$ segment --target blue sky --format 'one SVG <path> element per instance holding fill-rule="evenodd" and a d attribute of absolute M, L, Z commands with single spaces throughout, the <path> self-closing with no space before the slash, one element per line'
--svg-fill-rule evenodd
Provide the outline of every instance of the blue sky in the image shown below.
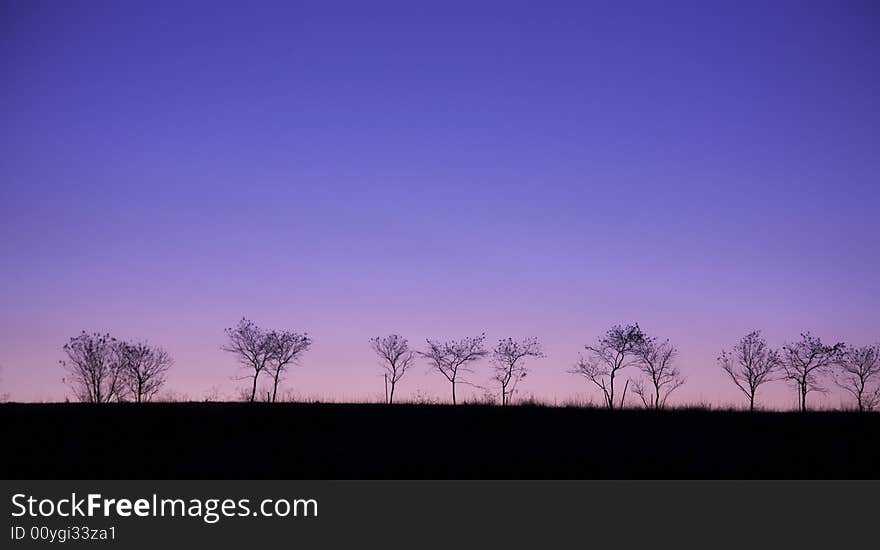
<path fill-rule="evenodd" d="M 317 345 L 290 385 L 305 393 L 361 396 L 380 391 L 367 339 L 394 330 L 415 341 L 485 332 L 492 338 L 534 335 L 544 339 L 549 355 L 523 390 L 560 398 L 590 387 L 565 373 L 581 348 L 612 323 L 635 321 L 682 348 L 681 366 L 690 379 L 681 399 L 735 400 L 735 391 L 713 362 L 719 351 L 752 329 L 763 328 L 775 346 L 810 328 L 827 339 L 866 343 L 879 340 L 877 180 L 880 136 L 877 6 L 870 2 L 468 2 L 419 3 L 11 2 L 0 7 L 0 225 L 1 233 L 0 388 L 24 399 L 61 398 L 60 346 L 83 328 L 149 339 L 169 348 L 178 361 L 171 381 L 178 390 L 196 395 L 214 384 L 233 391 L 234 362 L 219 351 L 223 329 L 244 314 L 266 325 L 310 330 Z M 408 389 L 443 394 L 442 381 L 420 372 Z"/>

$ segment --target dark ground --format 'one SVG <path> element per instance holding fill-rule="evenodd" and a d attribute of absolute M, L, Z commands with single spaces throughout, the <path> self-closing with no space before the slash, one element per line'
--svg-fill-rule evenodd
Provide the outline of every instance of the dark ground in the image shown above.
<path fill-rule="evenodd" d="M 686 410 L 659 412 L 525 406 L 512 407 L 421 405 L 178 403 L 137 405 L 0 404 L 0 478 L 114 478 L 273 479 L 574 478 L 880 478 L 880 415 L 836 412 L 798 413 L 757 413 Z"/>

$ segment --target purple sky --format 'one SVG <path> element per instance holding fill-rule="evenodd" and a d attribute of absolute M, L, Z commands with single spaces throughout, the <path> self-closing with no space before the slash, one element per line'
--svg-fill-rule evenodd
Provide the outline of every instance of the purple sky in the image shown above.
<path fill-rule="evenodd" d="M 714 362 L 719 352 L 752 329 L 762 329 L 775 346 L 808 329 L 825 339 L 865 344 L 880 340 L 880 214 L 880 13 L 875 2 L 601 2 L 307 3 L 45 2 L 14 0 L 0 4 L 0 390 L 17 400 L 63 400 L 61 345 L 81 330 L 111 332 L 120 338 L 145 338 L 168 349 L 176 360 L 168 387 L 198 399 L 212 386 L 232 396 L 237 363 L 221 350 L 224 329 L 245 315 L 265 326 L 309 331 L 316 344 L 285 386 L 303 396 L 371 400 L 382 392 L 382 377 L 367 340 L 396 331 L 414 342 L 486 333 L 489 339 L 538 335 L 548 352 L 520 388 L 549 400 L 599 396 L 586 381 L 566 373 L 582 348 L 612 324 L 637 321 L 650 333 L 669 338 L 681 349 L 679 363 L 688 380 L 675 402 L 740 403 L 738 392 Z M 423 364 L 401 382 L 400 395 L 448 396 L 447 384 Z M 780 381 L 758 396 L 767 405 L 790 406 L 794 394 Z M 837 407 L 842 395 L 835 393 L 812 402 Z M 481 364 L 473 382 L 487 384 L 488 364 Z"/>

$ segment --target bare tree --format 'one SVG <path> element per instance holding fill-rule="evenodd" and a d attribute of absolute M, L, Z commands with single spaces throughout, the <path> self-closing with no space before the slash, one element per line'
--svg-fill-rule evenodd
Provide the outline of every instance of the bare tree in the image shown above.
<path fill-rule="evenodd" d="M 385 371 L 386 389 L 386 401 L 390 405 L 393 401 L 396 384 L 413 365 L 415 361 L 415 354 L 409 347 L 407 339 L 397 334 L 393 334 L 383 337 L 377 337 L 370 340 L 371 347 L 378 356 L 382 367 Z M 390 392 L 387 390 L 390 383 Z"/>
<path fill-rule="evenodd" d="M 781 365 L 781 357 L 779 352 L 768 347 L 767 343 L 760 331 L 753 331 L 742 338 L 734 347 L 731 353 L 723 350 L 718 360 L 721 367 L 731 378 L 739 389 L 749 399 L 749 410 L 754 411 L 756 394 L 759 387 L 766 382 L 773 380 Z"/>
<path fill-rule="evenodd" d="M 173 363 L 172 357 L 163 349 L 144 342 L 132 344 L 124 342 L 117 342 L 117 351 L 122 370 L 124 387 L 129 396 L 138 403 L 149 401 L 160 391 L 166 380 L 166 373 Z"/>
<path fill-rule="evenodd" d="M 80 401 L 91 403 L 103 403 L 121 400 L 124 389 L 124 371 L 119 357 L 117 341 L 108 334 L 89 334 L 84 331 L 78 336 L 71 338 L 62 348 L 68 358 L 59 362 L 69 375 L 65 380 Z"/>
<path fill-rule="evenodd" d="M 638 324 L 622 326 L 616 324 L 600 338 L 595 346 L 585 346 L 586 356 L 581 355 L 578 362 L 570 372 L 584 376 L 602 390 L 605 404 L 610 409 L 615 408 L 615 379 L 619 371 L 637 362 L 637 351 L 644 340 L 645 336 Z M 620 406 L 623 405 L 626 395 L 627 382 L 620 400 Z"/>
<path fill-rule="evenodd" d="M 510 338 L 500 340 L 492 352 L 492 362 L 494 370 L 493 379 L 501 385 L 501 406 L 507 405 L 515 392 L 517 384 L 528 374 L 526 363 L 526 358 L 541 358 L 545 356 L 541 345 L 535 336 L 518 341 Z"/>
<path fill-rule="evenodd" d="M 815 391 L 823 392 L 827 391 L 822 384 L 822 377 L 829 372 L 832 366 L 838 363 L 845 346 L 841 342 L 830 346 L 823 344 L 819 338 L 812 336 L 810 332 L 801 333 L 801 339 L 793 343 L 788 343 L 783 346 L 783 354 L 782 367 L 784 378 L 792 383 L 798 392 L 801 412 L 807 410 L 807 396 L 809 392 Z"/>
<path fill-rule="evenodd" d="M 637 380 L 634 386 L 634 391 L 641 399 L 645 407 L 657 410 L 663 409 L 670 395 L 686 382 L 679 370 L 673 363 L 678 353 L 677 349 L 667 340 L 659 341 L 655 338 L 645 336 L 636 349 L 637 361 L 636 365 L 647 378 L 650 387 L 642 380 Z"/>
<path fill-rule="evenodd" d="M 456 384 L 461 373 L 472 373 L 472 363 L 486 356 L 489 352 L 484 348 L 485 334 L 475 337 L 469 337 L 456 341 L 438 342 L 427 339 L 428 350 L 417 353 L 428 360 L 432 369 L 438 371 L 451 383 L 453 404 L 456 404 Z"/>
<path fill-rule="evenodd" d="M 273 388 L 270 402 L 276 402 L 277 392 L 279 384 L 288 367 L 297 363 L 301 356 L 310 348 L 312 341 L 308 334 L 286 331 L 272 331 L 265 335 L 267 345 L 269 349 L 269 357 L 265 367 L 273 378 Z"/>
<path fill-rule="evenodd" d="M 880 385 L 874 384 L 874 378 L 880 378 L 880 344 L 868 346 L 849 348 L 842 353 L 838 365 L 839 369 L 835 374 L 835 382 L 855 397 L 857 405 L 859 411 L 872 410 L 880 400 Z"/>
<path fill-rule="evenodd" d="M 266 367 L 272 356 L 272 346 L 265 332 L 248 319 L 242 317 L 237 326 L 225 329 L 229 342 L 222 349 L 235 355 L 237 359 L 244 367 L 252 372 L 244 377 L 244 379 L 252 379 L 252 386 L 249 401 L 254 403 L 255 399 L 258 379 L 260 374 Z"/>

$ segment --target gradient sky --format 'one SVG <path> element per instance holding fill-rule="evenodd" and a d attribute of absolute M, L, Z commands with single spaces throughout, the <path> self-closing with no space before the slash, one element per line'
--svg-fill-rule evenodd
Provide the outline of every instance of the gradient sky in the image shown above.
<path fill-rule="evenodd" d="M 599 396 L 587 381 L 566 373 L 582 348 L 612 324 L 638 321 L 646 331 L 677 343 L 687 382 L 675 402 L 740 403 L 738 392 L 714 362 L 720 351 L 755 328 L 777 346 L 808 329 L 825 339 L 864 344 L 880 340 L 880 185 L 880 13 L 876 2 L 369 2 L 276 3 L 6 1 L 0 7 L 0 390 L 17 400 L 63 400 L 61 346 L 82 329 L 161 344 L 176 358 L 168 388 L 198 399 L 210 388 L 234 395 L 236 362 L 221 350 L 225 328 L 244 315 L 267 327 L 309 331 L 316 343 L 285 386 L 302 396 L 371 400 L 382 393 L 381 372 L 367 342 L 373 336 L 397 331 L 418 345 L 425 337 L 456 338 L 485 331 L 489 339 L 538 335 L 548 352 L 520 388 L 549 400 Z M 445 381 L 422 364 L 401 382 L 400 395 L 449 395 Z M 777 382 L 758 398 L 779 407 L 794 404 L 793 392 Z M 473 382 L 486 384 L 489 365 L 481 364 Z M 839 391 L 811 403 L 840 405 Z"/>

